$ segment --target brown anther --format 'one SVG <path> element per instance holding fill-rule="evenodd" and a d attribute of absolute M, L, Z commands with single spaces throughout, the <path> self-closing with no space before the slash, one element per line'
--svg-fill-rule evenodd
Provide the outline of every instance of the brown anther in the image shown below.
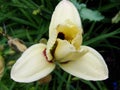
<path fill-rule="evenodd" d="M 46 54 L 46 49 L 44 49 L 43 52 L 43 54 L 48 62 L 51 63 L 53 63 L 52 60 L 48 60 L 48 58 Z"/>

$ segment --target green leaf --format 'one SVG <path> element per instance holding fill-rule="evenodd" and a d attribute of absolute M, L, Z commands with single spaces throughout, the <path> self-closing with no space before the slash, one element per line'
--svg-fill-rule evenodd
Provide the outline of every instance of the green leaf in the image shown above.
<path fill-rule="evenodd" d="M 96 10 L 92 10 L 87 8 L 82 8 L 80 12 L 80 14 L 83 19 L 83 20 L 87 19 L 91 21 L 99 21 L 103 19 L 104 19 L 104 18 L 103 14 L 102 16 L 100 12 Z"/>
<path fill-rule="evenodd" d="M 120 3 L 109 3 L 111 4 L 106 4 L 99 8 L 98 10 L 101 12 L 105 11 L 103 12 L 105 12 L 113 8 L 120 6 Z"/>
<path fill-rule="evenodd" d="M 120 10 L 112 19 L 112 23 L 118 23 L 120 20 Z"/>
<path fill-rule="evenodd" d="M 71 0 L 73 3 L 77 8 L 80 14 L 80 15 L 83 19 L 84 20 L 89 19 L 87 20 L 94 21 L 99 21 L 105 18 L 103 17 L 105 16 L 101 15 L 101 13 L 97 10 L 93 10 L 86 7 L 86 4 L 81 3 L 79 4 L 76 0 L 72 1 L 74 0 Z"/>
<path fill-rule="evenodd" d="M 0 81 L 0 90 L 9 90 L 7 86 Z"/>
<path fill-rule="evenodd" d="M 118 29 L 112 32 L 108 33 L 101 33 L 99 36 L 91 38 L 90 40 L 84 42 L 83 44 L 88 45 L 92 44 L 93 43 L 97 43 L 99 41 L 100 43 L 100 40 L 106 40 L 104 39 L 109 38 L 115 36 L 115 35 L 120 33 L 120 28 L 118 28 Z"/>

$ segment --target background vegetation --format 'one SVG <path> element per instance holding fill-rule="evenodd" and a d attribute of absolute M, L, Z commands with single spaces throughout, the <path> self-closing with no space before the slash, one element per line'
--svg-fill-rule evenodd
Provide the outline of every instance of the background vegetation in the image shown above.
<path fill-rule="evenodd" d="M 79 12 L 81 17 L 84 30 L 84 35 L 83 33 L 84 40 L 83 44 L 91 46 L 97 50 L 102 54 L 108 65 L 109 71 L 109 79 L 108 79 L 104 81 L 99 81 L 95 82 L 87 81 L 73 77 L 60 69 L 55 70 L 52 74 L 52 80 L 48 83 L 43 83 L 39 81 L 32 83 L 27 84 L 14 82 L 10 77 L 10 71 L 12 66 L 17 59 L 21 54 L 22 53 L 17 50 L 16 44 L 12 45 L 7 42 L 11 39 L 7 37 L 9 36 L 8 35 L 13 38 L 17 38 L 24 41 L 24 43 L 27 47 L 31 46 L 31 45 L 39 42 L 41 38 L 45 38 L 48 39 L 48 32 L 50 20 L 55 7 L 58 3 L 61 0 L 0 0 L 0 61 L 4 60 L 4 62 L 5 66 L 2 68 L 5 68 L 3 73 L 0 73 L 1 80 L 0 81 L 0 90 L 64 90 L 62 89 L 69 90 L 119 90 L 120 88 L 120 70 L 119 72 L 120 66 L 119 56 L 120 54 L 120 4 L 119 0 L 71 0 L 77 8 Z"/>

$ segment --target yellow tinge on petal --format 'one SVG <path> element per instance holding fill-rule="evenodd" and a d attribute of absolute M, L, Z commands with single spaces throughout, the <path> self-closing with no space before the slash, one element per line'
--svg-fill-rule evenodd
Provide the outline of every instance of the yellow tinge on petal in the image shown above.
<path fill-rule="evenodd" d="M 62 63 L 64 63 L 69 62 L 73 60 L 73 61 L 77 59 L 74 58 L 81 57 L 87 53 L 88 51 L 89 50 L 85 49 L 76 50 L 74 46 L 65 40 L 63 40 L 57 39 L 57 46 L 55 50 L 54 55 L 56 61 L 61 64 Z"/>
<path fill-rule="evenodd" d="M 82 29 L 81 20 L 78 12 L 75 6 L 68 0 L 62 0 L 56 7 L 54 12 L 53 13 L 49 29 L 49 39 L 47 45 L 47 52 L 48 60 L 52 60 L 53 58 L 52 53 L 51 55 L 51 51 L 55 48 L 53 48 L 56 42 L 57 37 L 58 38 L 68 40 L 68 42 L 69 42 L 74 45 L 77 50 L 81 44 L 82 38 L 81 33 L 82 35 L 83 30 Z M 60 34 L 60 38 L 59 36 Z"/>
<path fill-rule="evenodd" d="M 75 47 L 65 40 L 63 40 L 57 39 L 57 46 L 54 53 L 55 60 L 61 62 L 66 62 L 62 60 L 69 54 L 69 53 L 77 51 L 75 49 Z"/>

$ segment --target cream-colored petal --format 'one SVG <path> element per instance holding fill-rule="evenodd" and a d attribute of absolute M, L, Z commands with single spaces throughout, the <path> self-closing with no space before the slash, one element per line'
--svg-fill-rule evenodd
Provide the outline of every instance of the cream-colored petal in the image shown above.
<path fill-rule="evenodd" d="M 71 59 L 71 61 L 65 63 L 61 63 L 60 66 L 62 69 L 71 74 L 77 77 L 87 80 L 92 80 L 94 81 L 99 80 L 103 80 L 108 78 L 108 69 L 106 64 L 103 58 L 97 51 L 90 47 L 86 46 L 81 46 L 81 50 L 86 51 L 87 48 L 88 51 L 82 55 L 80 54 L 82 53 L 77 53 L 73 54 L 73 52 L 71 56 L 69 55 L 70 56 L 66 57 L 66 59 Z"/>
<path fill-rule="evenodd" d="M 52 34 L 52 30 L 53 32 L 55 27 L 56 28 L 59 24 L 66 24 L 67 20 L 68 22 L 69 20 L 77 26 L 80 27 L 82 27 L 81 22 L 81 20 L 78 12 L 75 6 L 68 0 L 62 0 L 56 7 L 54 12 L 53 13 L 50 25 L 50 29 L 49 27 L 50 31 L 50 35 Z"/>
<path fill-rule="evenodd" d="M 45 57 L 44 50 L 46 49 L 46 45 L 42 44 L 36 44 L 32 46 L 27 49 L 17 61 L 13 66 L 11 72 L 11 78 L 16 81 L 19 82 L 32 82 L 42 78 L 49 74 L 55 67 L 55 64 L 51 62 L 48 62 L 46 59 L 46 55 Z"/>
<path fill-rule="evenodd" d="M 60 24 L 61 25 L 71 26 L 68 24 L 72 23 L 79 28 L 80 32 L 81 32 L 80 34 L 82 33 L 82 29 L 81 20 L 78 12 L 75 6 L 68 0 L 61 0 L 60 2 L 56 7 L 53 13 L 52 18 L 50 23 L 49 32 L 49 39 L 47 45 L 47 55 L 49 60 L 51 60 L 53 58 L 51 54 L 51 52 L 50 52 L 54 45 L 56 41 L 57 35 L 58 35 L 57 28 Z"/>
<path fill-rule="evenodd" d="M 75 52 L 76 51 L 74 46 L 67 41 L 68 40 L 63 40 L 57 39 L 57 46 L 54 53 L 55 60 L 59 61 L 60 62 L 66 62 L 62 60 L 64 59 L 62 58 L 64 58 L 72 52 Z"/>

